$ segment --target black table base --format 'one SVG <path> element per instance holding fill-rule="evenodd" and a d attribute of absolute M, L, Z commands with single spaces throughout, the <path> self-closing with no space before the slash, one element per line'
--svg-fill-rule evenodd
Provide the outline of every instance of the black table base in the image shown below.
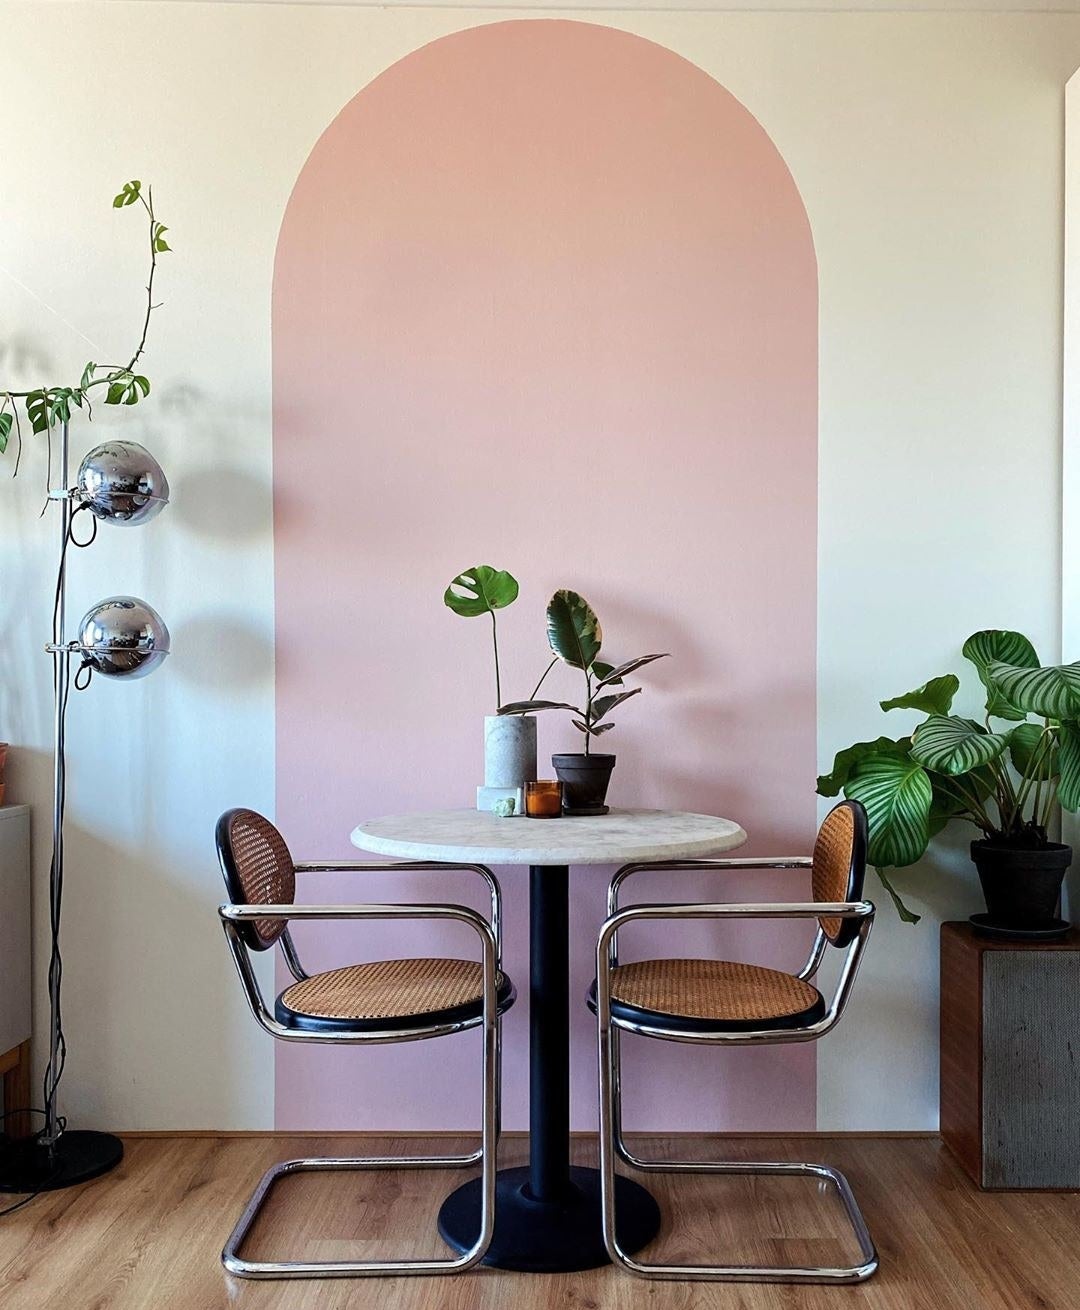
<path fill-rule="evenodd" d="M 496 1218 L 493 1239 L 483 1264 L 505 1269 L 528 1272 L 578 1271 L 599 1267 L 609 1262 L 602 1235 L 599 1171 L 592 1169 L 571 1167 L 565 1191 L 551 1201 L 536 1201 L 529 1190 L 530 1170 L 526 1167 L 500 1171 L 497 1177 Z M 630 1253 L 640 1249 L 652 1239 L 660 1226 L 660 1212 L 654 1199 L 643 1187 L 619 1175 L 616 1180 L 619 1246 Z M 454 1250 L 465 1251 L 474 1244 L 480 1225 L 481 1187 L 477 1178 L 457 1189 L 445 1200 L 439 1215 L 439 1233 Z"/>
<path fill-rule="evenodd" d="M 565 866 L 532 866 L 530 876 L 530 1166 L 498 1173 L 494 1237 L 484 1264 L 520 1271 L 573 1271 L 596 1267 L 609 1262 L 602 1236 L 599 1172 L 570 1166 L 569 1023 L 569 869 Z M 620 1177 L 617 1181 L 620 1245 L 631 1253 L 645 1245 L 659 1229 L 660 1215 L 655 1201 L 642 1186 Z M 452 1247 L 463 1252 L 474 1244 L 480 1223 L 480 1183 L 475 1179 L 455 1191 L 441 1207 L 439 1232 Z"/>

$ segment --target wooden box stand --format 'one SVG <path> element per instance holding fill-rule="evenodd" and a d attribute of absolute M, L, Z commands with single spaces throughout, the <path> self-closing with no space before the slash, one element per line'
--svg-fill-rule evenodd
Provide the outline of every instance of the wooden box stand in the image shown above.
<path fill-rule="evenodd" d="M 982 937 L 969 922 L 947 922 L 941 928 L 940 1048 L 940 1122 L 942 1139 L 975 1182 L 983 1189 L 1080 1189 L 1080 959 L 1080 930 L 1074 928 L 1059 941 L 1027 942 Z"/>

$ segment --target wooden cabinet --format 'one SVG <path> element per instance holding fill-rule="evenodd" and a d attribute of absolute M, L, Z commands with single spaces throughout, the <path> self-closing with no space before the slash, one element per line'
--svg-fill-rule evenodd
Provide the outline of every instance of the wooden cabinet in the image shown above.
<path fill-rule="evenodd" d="M 3 1079 L 4 1111 L 30 1102 L 31 950 L 30 810 L 28 806 L 0 806 L 0 1075 Z M 11 1136 L 23 1136 L 31 1130 L 30 1116 L 20 1116 L 0 1122 L 0 1127 Z"/>
<path fill-rule="evenodd" d="M 1080 932 L 1075 928 L 1057 942 L 1010 941 L 981 937 L 970 923 L 949 922 L 941 927 L 940 1126 L 943 1140 L 979 1187 L 990 1189 L 1080 1189 L 1080 959 Z"/>

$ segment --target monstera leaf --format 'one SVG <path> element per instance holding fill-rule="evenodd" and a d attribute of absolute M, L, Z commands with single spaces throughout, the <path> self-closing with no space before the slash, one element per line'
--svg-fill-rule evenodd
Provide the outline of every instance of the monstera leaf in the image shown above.
<path fill-rule="evenodd" d="M 847 781 L 845 793 L 848 798 L 860 801 L 866 809 L 869 829 L 868 862 L 879 867 L 904 866 L 915 863 L 924 853 L 929 841 L 929 821 L 932 793 L 930 778 L 921 766 L 913 760 L 884 755 L 875 755 L 862 760 Z"/>
<path fill-rule="evenodd" d="M 959 680 L 955 675 L 949 674 L 931 680 L 921 687 L 896 698 L 880 702 L 880 709 L 887 711 L 894 709 L 910 709 L 930 714 L 946 715 L 951 708 L 953 699 L 959 687 Z"/>
<path fill-rule="evenodd" d="M 990 665 L 999 662 L 1022 668 L 1038 669 L 1040 662 L 1032 643 L 1022 634 L 1007 630 L 984 630 L 969 636 L 962 649 L 963 655 L 974 664 L 987 691 L 986 714 L 1019 722 L 1026 717 L 1025 711 L 1012 704 L 992 680 L 989 671 Z"/>
<path fill-rule="evenodd" d="M 444 593 L 444 603 L 457 614 L 464 617 L 476 617 L 510 605 L 518 598 L 519 584 L 511 574 L 502 570 L 497 570 L 488 565 L 479 565 L 466 570 L 453 579 Z"/>
<path fill-rule="evenodd" d="M 990 734 L 976 722 L 955 716 L 933 715 L 917 728 L 913 736 L 911 754 L 913 759 L 932 771 L 954 776 L 964 774 L 997 758 L 1009 743 L 1008 734 Z"/>
<path fill-rule="evenodd" d="M 547 633 L 550 647 L 554 655 L 573 667 L 588 671 L 600 652 L 602 639 L 600 623 L 594 611 L 578 593 L 570 590 L 559 590 L 552 596 L 547 609 Z"/>
<path fill-rule="evenodd" d="M 990 664 L 988 672 L 993 682 L 1010 703 L 1025 712 L 1058 719 L 1076 719 L 1080 714 L 1080 663 L 1040 668 L 1032 668 L 996 661 Z"/>
<path fill-rule="evenodd" d="M 861 761 L 873 756 L 888 756 L 905 759 L 909 756 L 911 742 L 909 737 L 896 741 L 886 737 L 880 737 L 873 741 L 857 743 L 836 753 L 831 773 L 817 777 L 816 789 L 819 794 L 826 797 L 837 796 L 842 792 L 849 777 Z"/>

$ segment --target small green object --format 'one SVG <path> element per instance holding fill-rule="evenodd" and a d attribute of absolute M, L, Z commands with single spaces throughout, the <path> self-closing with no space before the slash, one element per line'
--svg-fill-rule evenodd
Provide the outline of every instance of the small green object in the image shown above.
<path fill-rule="evenodd" d="M 504 818 L 513 817 L 516 807 L 516 800 L 512 797 L 507 797 L 495 801 L 492 806 L 492 813 L 497 817 Z"/>

